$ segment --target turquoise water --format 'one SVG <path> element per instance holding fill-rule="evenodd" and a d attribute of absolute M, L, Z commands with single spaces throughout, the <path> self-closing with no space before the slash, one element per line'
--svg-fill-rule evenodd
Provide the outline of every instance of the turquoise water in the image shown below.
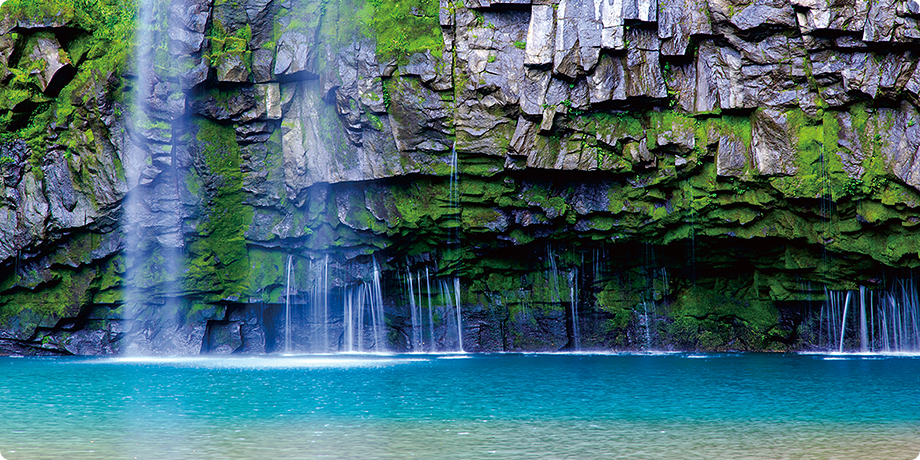
<path fill-rule="evenodd" d="M 136 459 L 454 458 L 793 459 L 915 459 L 920 451 L 920 357 L 728 354 L 708 355 L 498 355 L 464 355 L 326 356 L 171 359 L 0 358 L 0 454 L 7 459 Z"/>

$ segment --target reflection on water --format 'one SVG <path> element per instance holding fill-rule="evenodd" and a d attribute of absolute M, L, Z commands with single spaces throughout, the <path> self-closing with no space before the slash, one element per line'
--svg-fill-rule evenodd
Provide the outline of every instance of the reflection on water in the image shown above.
<path fill-rule="evenodd" d="M 339 355 L 220 358 L 0 359 L 0 452 L 6 459 L 117 459 L 454 458 L 605 458 L 656 459 L 871 458 L 914 459 L 920 451 L 920 359 L 910 357 L 833 355 L 685 354 L 578 354 L 561 355 L 535 354 L 467 355 Z"/>

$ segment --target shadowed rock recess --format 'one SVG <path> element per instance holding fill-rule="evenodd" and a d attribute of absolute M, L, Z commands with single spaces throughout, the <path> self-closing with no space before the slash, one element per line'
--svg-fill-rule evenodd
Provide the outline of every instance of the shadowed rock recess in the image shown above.
<path fill-rule="evenodd" d="M 154 3 L 153 48 L 133 50 L 136 5 L 117 0 L 67 3 L 6 0 L 0 14 L 0 354 L 113 354 L 128 348 L 152 354 L 281 352 L 286 328 L 292 328 L 293 352 L 345 350 L 348 303 L 380 279 L 387 350 L 457 350 L 456 295 L 465 351 L 596 349 L 799 350 L 819 347 L 818 315 L 829 290 L 886 290 L 920 266 L 920 67 L 920 4 L 915 0 L 473 0 L 433 3 L 429 0 L 173 0 Z M 127 194 L 135 192 L 141 210 L 126 217 Z M 140 292 L 126 301 L 126 287 Z"/>

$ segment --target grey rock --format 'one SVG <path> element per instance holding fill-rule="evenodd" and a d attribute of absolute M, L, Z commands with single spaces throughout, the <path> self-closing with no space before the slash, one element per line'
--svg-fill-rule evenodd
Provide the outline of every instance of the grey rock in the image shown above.
<path fill-rule="evenodd" d="M 713 79 L 716 83 L 718 92 L 720 105 L 722 109 L 728 109 L 745 108 L 744 102 L 741 67 L 741 56 L 739 52 L 730 48 L 719 48 L 718 55 L 713 56 L 713 60 L 714 74 Z"/>
<path fill-rule="evenodd" d="M 3 178 L 3 184 L 7 187 L 14 188 L 18 186 L 26 169 L 27 161 L 30 153 L 28 146 L 25 141 L 21 139 L 0 143 L 0 158 L 8 160 L 0 160 L 0 174 Z"/>
<path fill-rule="evenodd" d="M 713 34 L 709 10 L 706 2 L 691 0 L 659 0 L 658 35 L 662 41 L 660 53 L 666 56 L 685 56 L 690 41 L 690 37 L 696 35 L 709 35 Z"/>
<path fill-rule="evenodd" d="M 220 27 L 229 33 L 232 34 L 249 24 L 249 18 L 247 14 L 247 6 L 263 2 L 256 0 L 248 0 L 244 2 L 214 2 L 211 15 L 215 27 Z"/>
<path fill-rule="evenodd" d="M 27 66 L 36 69 L 29 72 L 36 77 L 38 85 L 43 92 L 54 92 L 54 96 L 73 76 L 73 67 L 69 57 L 55 36 L 49 33 L 36 35 L 29 43 L 31 47 L 27 50 L 28 54 L 27 59 L 32 63 Z"/>
<path fill-rule="evenodd" d="M 554 43 L 555 31 L 554 8 L 550 5 L 534 5 L 532 8 L 526 42 L 524 64 L 530 66 L 542 67 L 552 65 L 555 49 Z"/>
<path fill-rule="evenodd" d="M 511 152 L 517 155 L 527 156 L 532 152 L 539 125 L 521 116 L 518 120 L 514 133 L 511 140 L 510 147 Z"/>
<path fill-rule="evenodd" d="M 279 75 L 291 76 L 312 69 L 313 40 L 303 33 L 290 31 L 286 31 L 279 40 L 275 58 L 274 74 Z"/>
<path fill-rule="evenodd" d="M 179 67 L 185 70 L 179 74 L 179 80 L 183 90 L 188 90 L 204 82 L 207 78 L 209 67 L 207 60 L 200 57 L 192 56 L 183 56 L 178 58 L 179 63 Z"/>
<path fill-rule="evenodd" d="M 643 138 L 637 142 L 630 142 L 625 144 L 623 148 L 624 149 L 624 153 L 630 157 L 635 164 L 645 164 L 653 168 L 657 163 L 657 157 L 649 150 L 646 139 Z"/>
<path fill-rule="evenodd" d="M 578 45 L 579 41 L 579 19 L 583 17 L 581 13 L 585 6 L 585 0 L 562 0 L 556 12 L 556 23 L 554 43 L 553 68 L 554 73 L 573 79 L 579 75 L 579 71 L 582 64 Z"/>
<path fill-rule="evenodd" d="M 183 27 L 172 26 L 168 35 L 169 39 L 169 50 L 172 55 L 176 56 L 187 55 L 200 52 L 204 44 L 205 37 L 203 33 L 191 31 Z"/>
<path fill-rule="evenodd" d="M 916 189 L 920 189 L 920 162 L 915 160 L 920 150 L 920 114 L 912 104 L 904 102 L 896 109 L 879 109 L 871 119 L 867 138 L 877 143 L 877 150 L 888 156 L 886 162 L 892 173 L 902 181 Z"/>
<path fill-rule="evenodd" d="M 254 49 L 261 48 L 263 44 L 271 41 L 273 37 L 274 27 L 273 0 L 246 0 L 243 5 L 252 31 L 252 38 L 249 45 Z"/>
<path fill-rule="evenodd" d="M 762 175 L 794 175 L 797 169 L 795 164 L 798 139 L 798 133 L 795 128 L 790 122 L 788 113 L 777 109 L 761 109 L 754 112 L 751 117 L 753 161 L 755 169 Z"/>
<path fill-rule="evenodd" d="M 61 207 L 67 211 L 73 211 L 77 203 L 77 193 L 74 188 L 73 180 L 68 163 L 61 151 L 51 151 L 43 158 L 42 170 L 46 180 L 42 181 L 45 188 L 45 195 L 52 200 L 51 204 L 53 214 L 60 215 L 64 212 L 58 208 Z"/>
<path fill-rule="evenodd" d="M 696 145 L 696 137 L 695 126 L 691 120 L 678 117 L 672 117 L 670 124 L 662 117 L 657 117 L 656 120 L 657 125 L 654 130 L 657 134 L 656 141 L 657 147 L 684 154 L 689 153 Z"/>
<path fill-rule="evenodd" d="M 601 56 L 594 72 L 587 77 L 588 91 L 591 104 L 600 104 L 612 101 L 624 101 L 627 95 L 626 90 L 626 86 L 624 83 L 626 71 L 624 67 L 623 59 L 605 54 Z"/>
<path fill-rule="evenodd" d="M 220 56 L 216 69 L 218 81 L 225 82 L 231 82 L 240 83 L 248 81 L 250 74 L 247 64 L 244 60 L 242 53 L 237 53 L 226 53 Z"/>
<path fill-rule="evenodd" d="M 791 5 L 786 0 L 756 0 L 748 6 L 736 6 L 734 12 L 729 19 L 731 23 L 739 29 L 743 31 L 771 26 L 777 26 L 790 29 L 797 29 L 797 24 L 796 17 Z"/>
<path fill-rule="evenodd" d="M 653 23 L 657 22 L 658 0 L 623 0 L 622 15 L 623 19 Z"/>
<path fill-rule="evenodd" d="M 732 126 L 745 126 L 742 124 L 725 126 L 720 130 L 716 155 L 717 174 L 721 176 L 728 176 L 741 178 L 745 177 L 749 174 L 748 169 L 752 162 L 750 147 L 745 142 L 745 137 L 751 134 L 739 132 Z"/>
<path fill-rule="evenodd" d="M 638 97 L 667 98 L 667 93 L 666 87 L 658 60 L 659 55 L 658 51 L 649 51 L 638 49 L 630 49 L 627 54 L 627 66 L 629 70 L 627 74 L 627 82 L 626 93 L 627 97 Z"/>
<path fill-rule="evenodd" d="M 46 222 L 50 215 L 49 205 L 42 188 L 42 183 L 37 180 L 33 172 L 30 171 L 25 173 L 17 188 L 19 196 L 23 198 L 23 202 L 20 203 L 18 207 L 20 228 L 24 229 L 24 236 L 26 240 L 39 240 L 45 238 Z"/>
<path fill-rule="evenodd" d="M 217 120 L 236 120 L 246 112 L 256 107 L 257 103 L 254 87 L 249 86 L 243 86 L 238 88 L 221 91 L 213 91 L 195 96 L 191 102 L 191 108 L 194 113 Z"/>
<path fill-rule="evenodd" d="M 16 49 L 15 45 L 15 41 L 11 35 L 5 34 L 0 34 L 0 81 L 6 81 L 7 76 L 11 74 L 8 69 L 10 58 Z"/>
<path fill-rule="evenodd" d="M 852 117 L 849 112 L 833 112 L 832 116 L 838 127 L 836 152 L 841 162 L 842 166 L 848 177 L 855 179 L 859 179 L 864 173 L 863 161 L 865 158 L 866 151 L 862 142 L 861 137 L 864 135 L 854 130 Z"/>
<path fill-rule="evenodd" d="M 527 70 L 525 73 L 520 85 L 520 107 L 522 112 L 531 116 L 541 116 L 546 99 L 546 94 L 552 77 L 548 71 L 534 70 Z"/>
<path fill-rule="evenodd" d="M 255 83 L 263 83 L 268 82 L 274 79 L 272 64 L 273 64 L 273 50 L 261 49 L 262 48 L 252 51 L 252 78 Z"/>
<path fill-rule="evenodd" d="M 172 0 L 169 6 L 169 24 L 172 26 L 170 30 L 171 32 L 178 28 L 203 35 L 206 30 L 207 23 L 210 15 L 211 4 L 211 0 Z"/>
<path fill-rule="evenodd" d="M 863 32 L 863 41 L 870 42 L 887 42 L 892 41 L 895 24 L 897 0 L 874 0 L 869 2 L 870 7 L 868 13 L 867 18 Z"/>

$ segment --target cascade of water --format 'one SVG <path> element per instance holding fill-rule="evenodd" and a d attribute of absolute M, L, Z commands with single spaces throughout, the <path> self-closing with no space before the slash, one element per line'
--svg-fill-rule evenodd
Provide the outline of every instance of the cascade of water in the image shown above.
<path fill-rule="evenodd" d="M 343 289 L 343 317 L 345 332 L 344 331 L 345 349 L 348 352 L 355 352 L 355 325 L 356 317 L 354 309 L 354 299 L 353 294 L 350 289 Z"/>
<path fill-rule="evenodd" d="M 843 313 L 841 317 L 840 328 L 840 338 L 838 342 L 838 351 L 843 353 L 844 341 L 844 336 L 846 325 L 846 321 L 847 313 L 851 298 L 852 291 L 847 291 L 844 306 Z"/>
<path fill-rule="evenodd" d="M 311 297 L 313 325 L 313 330 L 319 330 L 319 333 L 314 333 L 311 342 L 311 352 L 326 352 L 330 351 L 329 332 L 329 313 L 328 296 L 329 258 L 327 254 L 323 260 L 322 264 L 317 267 L 313 267 L 314 263 L 311 262 L 313 277 L 313 288 Z"/>
<path fill-rule="evenodd" d="M 329 256 L 327 253 L 324 258 L 323 275 L 323 283 L 322 287 L 323 293 L 323 302 L 324 332 L 323 330 L 324 343 L 323 352 L 329 351 L 330 347 L 330 336 L 329 323 L 330 319 L 329 310 Z"/>
<path fill-rule="evenodd" d="M 462 327 L 461 313 L 460 294 L 460 280 L 458 276 L 453 278 L 454 284 L 454 304 L 456 312 L 457 326 L 457 331 L 459 351 L 464 352 L 463 342 Z"/>
<path fill-rule="evenodd" d="M 553 303 L 560 303 L 561 299 L 558 281 L 558 271 L 554 253 L 551 246 L 547 246 L 547 258 L 550 264 L 548 276 L 549 278 L 552 296 L 551 301 Z"/>
<path fill-rule="evenodd" d="M 431 287 L 429 270 L 426 266 L 426 287 L 428 295 L 428 311 L 427 309 L 429 326 L 429 352 L 437 352 L 437 345 L 435 337 L 434 327 L 433 308 L 431 296 Z"/>
<path fill-rule="evenodd" d="M 574 346 L 576 351 L 580 351 L 579 321 L 578 317 L 577 288 L 576 284 L 577 276 L 577 270 L 573 268 L 569 273 L 570 295 L 570 299 L 573 321 L 573 328 Z"/>
<path fill-rule="evenodd" d="M 421 325 L 421 307 L 423 303 L 422 294 L 421 272 L 420 270 L 416 272 L 416 278 L 418 289 L 418 294 L 417 305 L 418 311 L 416 316 L 419 320 L 418 327 L 413 326 L 413 331 L 418 334 L 419 340 L 418 351 L 422 351 L 422 346 L 421 341 L 423 337 L 423 331 Z"/>
<path fill-rule="evenodd" d="M 651 328 L 650 316 L 648 310 L 648 306 L 646 301 L 642 301 L 643 312 L 639 318 L 640 329 L 643 329 L 645 342 L 644 343 L 644 349 L 649 351 L 652 347 Z"/>
<path fill-rule="evenodd" d="M 860 308 L 859 316 L 860 328 L 860 352 L 867 352 L 869 349 L 868 326 L 868 322 L 866 306 L 866 286 L 859 286 Z"/>
<path fill-rule="evenodd" d="M 406 269 L 407 279 L 408 297 L 409 301 L 412 333 L 410 340 L 410 348 L 414 351 L 419 351 L 421 347 L 421 341 L 419 335 L 420 324 L 419 323 L 419 317 L 416 310 L 415 291 L 413 283 L 413 277 L 409 269 Z"/>
<path fill-rule="evenodd" d="M 124 215 L 121 223 L 125 232 L 125 257 L 126 261 L 124 293 L 125 318 L 132 321 L 124 342 L 123 352 L 128 354 L 173 353 L 175 345 L 187 341 L 178 330 L 181 323 L 178 319 L 180 312 L 182 261 L 184 242 L 182 230 L 180 196 L 180 171 L 177 164 L 173 145 L 169 166 L 155 172 L 149 168 L 153 150 L 169 146 L 153 146 L 145 131 L 156 115 L 151 102 L 155 99 L 154 88 L 157 79 L 154 71 L 153 54 L 163 36 L 156 32 L 157 25 L 154 0 L 140 0 L 138 4 L 138 25 L 134 53 L 134 70 L 136 77 L 132 91 L 133 102 L 126 125 L 128 135 L 123 166 L 128 190 L 123 203 Z M 158 286 L 149 286 L 142 292 L 138 282 L 141 277 L 159 282 Z"/>
<path fill-rule="evenodd" d="M 363 338 L 364 334 L 365 304 L 366 287 L 364 284 L 360 284 L 357 288 L 354 297 L 354 303 L 357 313 L 357 318 L 355 331 L 356 335 L 355 337 L 357 341 L 357 352 L 364 352 L 364 342 Z"/>
<path fill-rule="evenodd" d="M 375 259 L 371 291 L 369 294 L 369 302 L 373 324 L 374 338 L 374 349 L 376 353 L 385 350 L 385 324 L 383 304 L 383 297 L 380 276 L 380 271 L 379 266 Z"/>
<path fill-rule="evenodd" d="M 846 333 L 848 329 L 859 333 L 859 352 L 895 352 L 920 351 L 920 297 L 913 279 L 896 279 L 890 285 L 889 289 L 872 291 L 862 285 L 859 290 L 859 315 L 849 315 L 849 304 L 858 291 L 835 291 L 825 289 L 826 301 L 819 312 L 819 335 L 826 348 L 843 352 L 846 348 Z"/>
<path fill-rule="evenodd" d="M 293 262 L 293 255 L 289 255 L 287 263 L 286 283 L 285 294 L 285 332 L 284 353 L 288 354 L 291 353 L 292 326 L 290 297 L 291 293 L 291 281 Z"/>

